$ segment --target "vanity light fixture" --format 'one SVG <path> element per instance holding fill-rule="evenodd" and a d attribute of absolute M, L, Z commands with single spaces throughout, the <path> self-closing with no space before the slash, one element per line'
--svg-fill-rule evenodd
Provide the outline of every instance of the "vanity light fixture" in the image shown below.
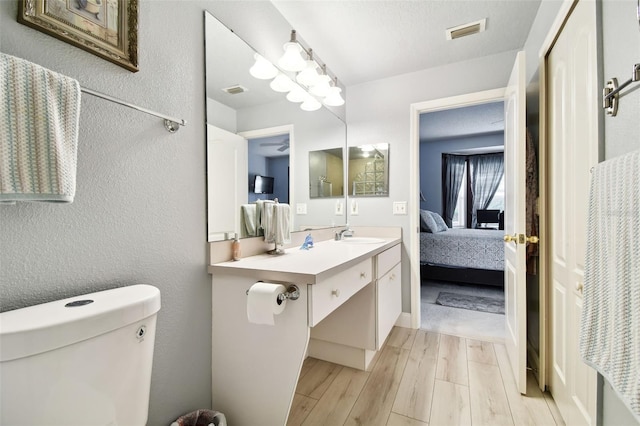
<path fill-rule="evenodd" d="M 273 90 L 277 92 L 286 93 L 290 91 L 294 85 L 294 84 L 289 77 L 282 73 L 280 73 L 271 81 L 270 86 Z"/>
<path fill-rule="evenodd" d="M 275 78 L 278 74 L 278 69 L 272 64 L 258 53 L 255 53 L 254 56 L 255 61 L 256 61 L 249 71 L 252 76 L 258 79 L 262 79 L 266 80 Z"/>
<path fill-rule="evenodd" d="M 296 75 L 296 81 L 306 87 L 312 88 L 318 81 L 320 76 L 317 71 L 318 65 L 313 59 L 313 53 L 312 49 L 309 49 L 309 58 L 306 62 L 305 68 Z"/>
<path fill-rule="evenodd" d="M 320 64 L 313 56 L 313 49 L 304 47 L 297 39 L 296 30 L 291 30 L 291 40 L 283 46 L 285 53 L 278 61 L 278 65 L 283 72 L 279 72 L 273 64 L 257 53 L 253 56 L 256 61 L 250 70 L 250 74 L 259 79 L 272 79 L 270 86 L 276 92 L 286 93 L 289 101 L 298 103 L 302 102 L 301 109 L 308 111 L 314 111 L 320 108 L 323 104 L 329 106 L 343 106 L 345 102 L 341 95 L 342 89 L 338 86 L 337 77 L 332 78 L 328 72 L 326 64 Z M 293 73 L 297 73 L 295 77 L 287 75 L 287 71 Z M 307 54 L 308 60 L 303 59 L 302 53 Z"/>
<path fill-rule="evenodd" d="M 306 91 L 299 86 L 294 84 L 293 83 L 293 87 L 289 92 L 286 97 L 290 102 L 299 103 L 304 101 L 308 95 Z"/>
<path fill-rule="evenodd" d="M 296 30 L 291 30 L 291 37 L 290 41 L 284 44 L 283 48 L 285 52 L 283 56 L 279 59 L 278 64 L 281 68 L 287 71 L 296 72 L 302 71 L 305 68 L 307 64 L 301 54 L 303 47 L 297 42 L 296 35 Z"/>
<path fill-rule="evenodd" d="M 306 111 L 314 111 L 319 109 L 322 105 L 316 98 L 311 95 L 307 94 L 307 95 L 304 101 L 301 105 L 300 108 Z"/>
<path fill-rule="evenodd" d="M 326 96 L 323 101 L 325 105 L 332 106 L 339 106 L 344 105 L 345 101 L 340 94 L 343 90 L 337 86 L 337 79 L 336 77 L 334 85 L 329 88 Z"/>

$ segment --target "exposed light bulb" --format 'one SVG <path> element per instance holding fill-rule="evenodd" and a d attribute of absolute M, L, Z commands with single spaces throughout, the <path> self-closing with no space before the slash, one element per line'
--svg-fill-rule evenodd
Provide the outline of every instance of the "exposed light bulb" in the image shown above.
<path fill-rule="evenodd" d="M 284 74 L 280 73 L 274 78 L 270 84 L 270 86 L 274 91 L 283 93 L 288 92 L 292 89 L 293 83 L 289 77 Z"/>
<path fill-rule="evenodd" d="M 299 86 L 294 84 L 293 83 L 293 87 L 289 92 L 286 97 L 290 102 L 294 102 L 297 103 L 302 102 L 305 100 L 308 95 L 306 91 Z"/>
<path fill-rule="evenodd" d="M 345 102 L 340 93 L 342 91 L 341 87 L 333 86 L 329 88 L 327 96 L 323 99 L 324 104 L 330 106 L 342 106 Z"/>
<path fill-rule="evenodd" d="M 309 111 L 313 111 L 318 110 L 322 106 L 320 102 L 314 97 L 308 94 L 304 101 L 300 106 L 302 110 Z"/>
<path fill-rule="evenodd" d="M 302 47 L 298 43 L 294 42 L 286 42 L 283 47 L 285 52 L 281 58 L 279 59 L 278 64 L 281 68 L 287 71 L 296 72 L 301 71 L 306 67 L 306 62 L 301 55 Z"/>
<path fill-rule="evenodd" d="M 254 55 L 255 62 L 256 61 L 249 71 L 252 76 L 258 79 L 273 79 L 278 73 L 277 68 L 263 57 L 256 52 Z"/>

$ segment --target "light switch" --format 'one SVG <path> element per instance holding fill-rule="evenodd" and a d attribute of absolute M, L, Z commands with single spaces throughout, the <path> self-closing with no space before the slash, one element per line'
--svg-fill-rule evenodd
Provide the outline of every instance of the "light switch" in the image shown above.
<path fill-rule="evenodd" d="M 344 213 L 344 208 L 343 203 L 341 200 L 337 200 L 335 206 L 335 215 L 343 215 Z"/>
<path fill-rule="evenodd" d="M 405 201 L 401 201 L 397 202 L 393 202 L 393 214 L 396 215 L 406 215 L 407 213 L 407 202 Z"/>
<path fill-rule="evenodd" d="M 306 215 L 307 213 L 307 207 L 306 203 L 297 203 L 296 206 L 296 213 L 300 215 Z"/>
<path fill-rule="evenodd" d="M 358 204 L 356 200 L 351 200 L 350 207 L 350 215 L 358 215 L 359 213 L 358 208 Z"/>

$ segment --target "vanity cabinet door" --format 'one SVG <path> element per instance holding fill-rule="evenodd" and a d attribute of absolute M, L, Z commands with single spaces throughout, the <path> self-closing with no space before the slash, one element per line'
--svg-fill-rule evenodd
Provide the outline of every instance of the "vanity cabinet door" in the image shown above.
<path fill-rule="evenodd" d="M 377 257 L 377 271 L 376 306 L 377 317 L 376 336 L 376 350 L 381 348 L 394 325 L 401 312 L 402 307 L 401 294 L 401 245 L 399 244 L 381 253 Z"/>
<path fill-rule="evenodd" d="M 314 285 L 309 285 L 309 326 L 313 327 L 344 303 L 352 296 L 372 281 L 372 271 L 373 273 L 372 259 L 369 258 L 350 268 L 324 280 Z"/>
<path fill-rule="evenodd" d="M 377 349 L 380 349 L 396 322 L 401 313 L 401 285 L 402 281 L 401 276 L 401 264 L 399 263 L 386 274 L 382 277 L 378 279 L 377 288 L 377 314 L 378 318 L 377 331 Z"/>

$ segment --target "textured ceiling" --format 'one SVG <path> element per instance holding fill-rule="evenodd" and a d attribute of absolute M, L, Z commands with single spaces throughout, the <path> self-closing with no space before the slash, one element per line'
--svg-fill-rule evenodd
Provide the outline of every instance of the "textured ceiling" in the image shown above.
<path fill-rule="evenodd" d="M 420 141 L 426 141 L 442 140 L 457 137 L 504 132 L 504 102 L 496 102 L 491 103 L 461 108 L 451 109 L 421 114 L 420 119 Z"/>
<path fill-rule="evenodd" d="M 453 0 L 333 1 L 323 0 L 311 1 L 271 0 L 301 37 L 328 66 L 331 71 L 347 86 L 415 71 L 513 50 L 517 50 L 523 47 L 540 4 L 540 0 Z M 455 40 L 446 40 L 445 29 L 478 20 L 487 17 L 486 32 Z"/>

